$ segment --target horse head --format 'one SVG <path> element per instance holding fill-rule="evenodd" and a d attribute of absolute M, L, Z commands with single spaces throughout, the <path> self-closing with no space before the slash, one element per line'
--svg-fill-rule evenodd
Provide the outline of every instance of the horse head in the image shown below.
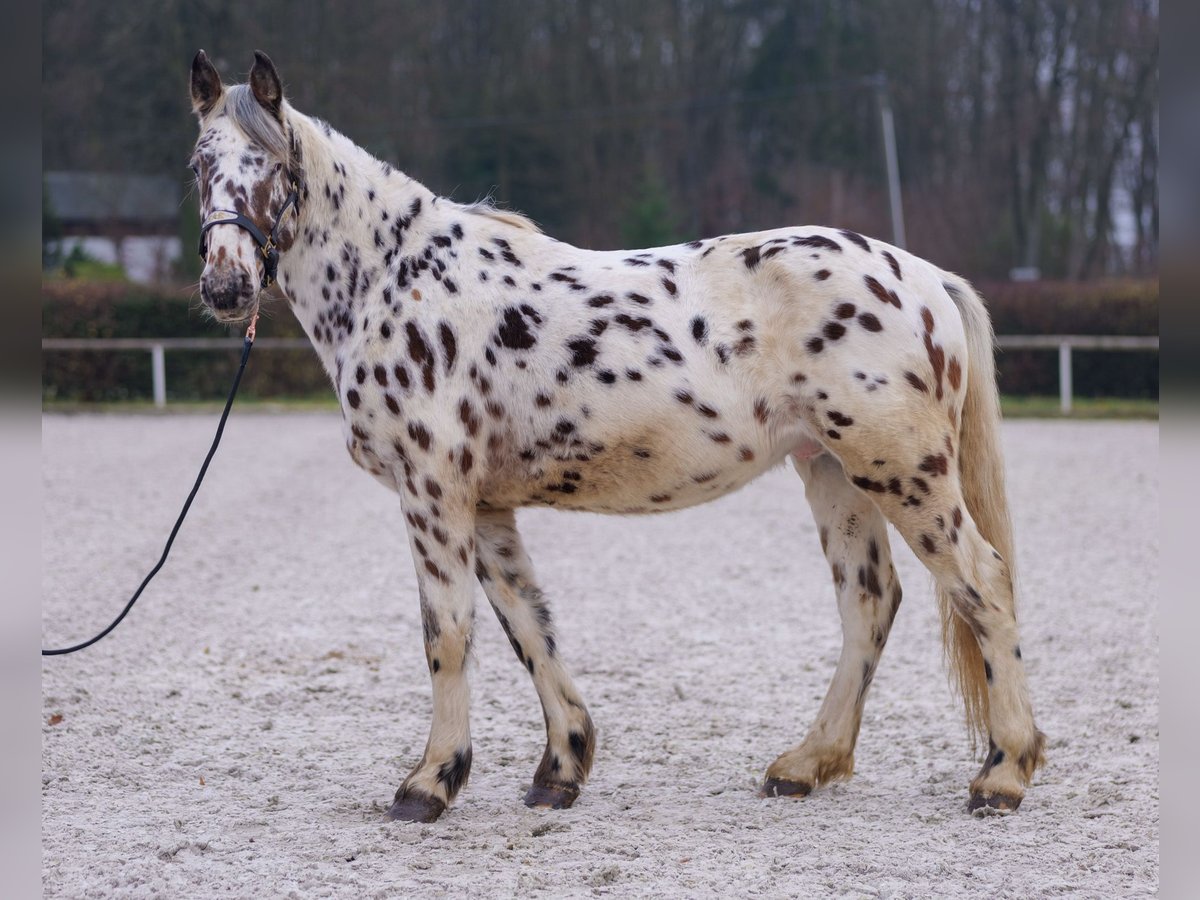
<path fill-rule="evenodd" d="M 257 50 L 248 83 L 226 86 L 202 49 L 192 62 L 190 85 L 193 108 L 199 120 L 200 132 L 190 163 L 199 189 L 202 224 L 199 251 L 205 263 L 201 279 L 201 296 L 218 320 L 234 322 L 248 317 L 257 310 L 259 291 L 273 283 L 280 255 L 292 245 L 297 235 L 301 177 L 298 148 L 288 123 L 290 108 L 284 99 L 281 81 L 271 59 Z"/>

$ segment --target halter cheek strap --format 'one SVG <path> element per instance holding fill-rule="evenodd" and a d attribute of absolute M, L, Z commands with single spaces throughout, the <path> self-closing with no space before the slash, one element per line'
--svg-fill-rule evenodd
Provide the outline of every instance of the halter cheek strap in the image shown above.
<path fill-rule="evenodd" d="M 278 234 L 285 214 L 290 208 L 298 211 L 298 187 L 293 180 L 290 192 L 276 218 L 269 236 L 265 235 L 258 225 L 249 218 L 233 210 L 218 209 L 212 212 L 201 226 L 198 251 L 201 258 L 207 258 L 207 231 L 220 224 L 234 224 L 248 232 L 256 243 L 263 258 L 263 272 L 261 287 L 265 290 L 275 281 L 279 259 L 279 251 L 277 247 Z"/>

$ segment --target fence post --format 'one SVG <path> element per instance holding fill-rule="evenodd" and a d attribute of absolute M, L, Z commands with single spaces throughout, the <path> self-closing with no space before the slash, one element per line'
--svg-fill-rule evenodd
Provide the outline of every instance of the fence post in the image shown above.
<path fill-rule="evenodd" d="M 1060 410 L 1063 415 L 1069 415 L 1072 410 L 1073 385 L 1072 380 L 1072 349 L 1070 343 L 1063 341 L 1059 345 Z"/>
<path fill-rule="evenodd" d="M 156 343 L 151 346 L 153 399 L 155 407 L 160 408 L 165 407 L 166 397 L 165 372 L 165 356 L 163 344 Z"/>

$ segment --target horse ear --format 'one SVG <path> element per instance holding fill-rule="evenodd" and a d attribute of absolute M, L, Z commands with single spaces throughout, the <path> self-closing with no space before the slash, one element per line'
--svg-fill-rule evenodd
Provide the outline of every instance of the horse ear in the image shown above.
<path fill-rule="evenodd" d="M 190 89 L 194 112 L 202 118 L 210 111 L 222 95 L 223 89 L 220 77 L 215 68 L 203 50 L 201 48 L 194 58 L 191 66 Z"/>
<path fill-rule="evenodd" d="M 283 88 L 275 66 L 265 53 L 256 50 L 254 64 L 250 72 L 249 81 L 254 96 L 265 109 L 278 119 L 282 120 L 281 106 L 283 98 Z"/>

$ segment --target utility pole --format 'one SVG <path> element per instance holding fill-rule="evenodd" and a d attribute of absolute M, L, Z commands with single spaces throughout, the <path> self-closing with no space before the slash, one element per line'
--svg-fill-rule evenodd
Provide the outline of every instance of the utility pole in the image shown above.
<path fill-rule="evenodd" d="M 891 107 L 886 75 L 881 72 L 877 74 L 873 80 L 875 85 L 881 120 L 881 127 L 883 139 L 894 245 L 903 249 L 906 248 L 906 240 L 900 187 L 893 112 Z"/>

